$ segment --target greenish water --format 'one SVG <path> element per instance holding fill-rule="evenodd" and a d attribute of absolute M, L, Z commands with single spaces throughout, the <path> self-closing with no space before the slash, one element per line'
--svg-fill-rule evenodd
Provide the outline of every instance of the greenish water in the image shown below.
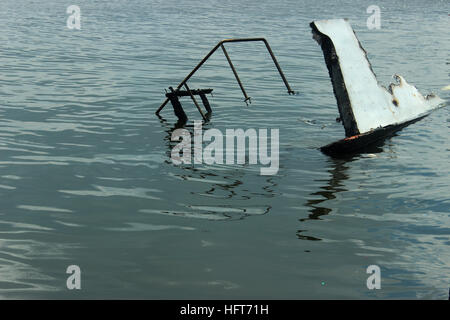
<path fill-rule="evenodd" d="M 450 279 L 450 177 L 449 108 L 444 108 L 406 128 L 372 153 L 340 161 L 324 155 L 316 148 L 345 136 L 342 125 L 335 122 L 338 112 L 320 47 L 311 38 L 309 21 L 347 16 L 366 51 L 380 82 L 388 85 L 392 74 L 399 73 L 423 93 L 434 92 L 447 101 L 450 93 L 439 89 L 449 84 L 449 1 L 358 1 L 303 1 L 124 1 L 77 1 L 81 11 L 81 30 L 68 30 L 66 8 L 71 4 L 53 0 L 46 1 L 2 0 L 0 8 L 0 298 L 187 298 L 191 299 L 300 298 L 416 298 L 447 299 Z M 280 133 L 280 169 L 275 176 L 259 176 L 259 165 L 213 165 L 177 166 L 170 162 L 170 136 L 176 121 L 169 104 L 158 119 L 153 113 L 164 99 L 164 88 L 176 85 L 221 38 L 267 37 L 293 89 L 300 93 L 289 97 L 261 44 L 231 45 L 227 47 L 253 103 L 248 108 L 221 52 L 217 53 L 191 81 L 190 88 L 214 88 L 212 121 L 203 127 L 208 128 L 278 128 Z M 381 267 L 382 290 L 368 290 L 366 267 L 375 264 Z M 66 267 L 77 264 L 81 269 L 81 290 L 66 289 Z M 373 3 L 381 7 L 381 30 L 368 30 L 366 8 Z M 184 100 L 189 119 L 199 119 L 192 103 Z"/>

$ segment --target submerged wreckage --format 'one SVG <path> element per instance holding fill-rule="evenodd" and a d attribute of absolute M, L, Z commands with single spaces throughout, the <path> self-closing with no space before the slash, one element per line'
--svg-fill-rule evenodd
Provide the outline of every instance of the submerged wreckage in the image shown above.
<path fill-rule="evenodd" d="M 345 129 L 346 138 L 325 146 L 320 149 L 327 154 L 349 153 L 388 136 L 409 124 L 421 119 L 431 111 L 445 102 L 435 95 L 422 96 L 415 87 L 409 84 L 399 75 L 394 76 L 398 83 L 390 85 L 387 89 L 379 84 L 369 62 L 365 51 L 362 47 L 348 21 L 343 19 L 330 20 L 315 21 L 310 24 L 313 33 L 313 37 L 321 46 L 332 83 L 341 119 Z"/>
<path fill-rule="evenodd" d="M 432 94 L 425 97 L 413 86 L 407 83 L 405 79 L 398 75 L 393 76 L 397 82 L 386 88 L 379 84 L 368 60 L 366 52 L 361 45 L 349 23 L 346 19 L 313 21 L 310 25 L 314 39 L 318 42 L 322 49 L 333 87 L 341 120 L 345 129 L 346 138 L 322 147 L 321 151 L 330 155 L 346 154 L 355 152 L 375 142 L 383 139 L 406 126 L 425 117 L 433 110 L 443 105 L 445 101 Z M 184 96 L 190 96 L 205 121 L 212 111 L 206 96 L 213 89 L 203 89 L 191 90 L 186 83 L 192 76 L 220 46 L 228 62 L 244 95 L 246 104 L 250 100 L 225 48 L 223 43 L 234 42 L 263 41 L 290 95 L 294 93 L 287 81 L 267 41 L 263 38 L 247 38 L 245 39 L 230 39 L 219 42 L 177 87 L 166 94 L 166 99 L 156 112 L 157 115 L 170 100 L 175 114 L 181 122 L 185 123 L 187 119 L 178 98 Z M 207 112 L 205 116 L 196 100 L 194 95 L 199 95 Z M 182 86 L 187 90 L 181 91 Z"/>

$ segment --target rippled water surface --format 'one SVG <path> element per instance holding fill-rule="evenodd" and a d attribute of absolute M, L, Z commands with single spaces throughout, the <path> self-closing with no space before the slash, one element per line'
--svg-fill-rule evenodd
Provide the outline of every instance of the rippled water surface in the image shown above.
<path fill-rule="evenodd" d="M 393 73 L 400 73 L 423 93 L 434 92 L 448 101 L 450 93 L 439 89 L 449 84 L 449 1 L 440 1 L 340 1 L 184 1 L 118 0 L 77 2 L 81 9 L 81 31 L 66 28 L 68 2 L 55 1 L 1 0 L 0 11 L 0 298 L 426 298 L 447 299 L 450 280 L 450 177 L 449 108 L 439 109 L 423 120 L 408 127 L 371 152 L 340 161 L 323 155 L 317 148 L 345 136 L 342 125 L 335 122 L 338 112 L 320 47 L 311 38 L 309 21 L 337 17 L 348 17 L 370 59 L 380 82 L 388 84 Z M 203 128 L 279 128 L 280 138 L 280 170 L 276 176 L 260 176 L 259 165 L 174 165 L 170 160 L 170 136 L 176 121 L 169 104 L 158 119 L 153 113 L 164 99 L 164 88 L 175 86 L 218 41 L 229 37 L 267 37 L 293 89 L 300 93 L 289 97 L 263 46 L 256 43 L 228 45 L 228 49 L 253 103 L 248 108 L 221 52 L 216 53 L 191 81 L 191 88 L 214 88 L 212 121 Z M 66 266 L 76 264 L 82 269 L 82 290 L 66 289 Z M 382 290 L 368 290 L 366 267 L 373 264 L 381 267 Z M 368 30 L 366 8 L 373 3 L 381 7 L 381 30 Z M 187 98 L 183 104 L 191 120 L 200 118 Z"/>

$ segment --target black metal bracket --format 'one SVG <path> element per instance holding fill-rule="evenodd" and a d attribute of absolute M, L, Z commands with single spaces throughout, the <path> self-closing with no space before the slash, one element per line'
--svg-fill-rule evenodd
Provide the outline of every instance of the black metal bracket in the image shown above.
<path fill-rule="evenodd" d="M 169 87 L 170 91 L 166 93 L 166 96 L 172 104 L 175 114 L 181 122 L 187 122 L 187 117 L 184 111 L 178 98 L 185 96 L 189 96 L 193 101 L 199 112 L 204 120 L 207 120 L 207 115 L 212 112 L 209 102 L 205 94 L 210 94 L 214 89 L 199 89 L 191 90 L 185 82 L 185 91 L 179 90 L 175 90 L 171 87 Z M 199 95 L 205 108 L 207 112 L 206 115 L 201 109 L 196 99 L 195 100 L 195 95 Z"/>

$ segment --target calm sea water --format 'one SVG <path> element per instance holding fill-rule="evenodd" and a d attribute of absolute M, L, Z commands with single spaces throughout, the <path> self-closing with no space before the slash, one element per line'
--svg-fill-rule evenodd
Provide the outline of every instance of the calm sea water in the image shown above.
<path fill-rule="evenodd" d="M 435 92 L 444 99 L 450 99 L 449 91 L 439 90 L 450 83 L 449 1 L 322 1 L 149 1 L 140 0 L 76 1 L 81 10 L 81 30 L 68 30 L 66 9 L 72 2 L 21 0 L 1 0 L 0 11 L 0 298 L 257 298 L 290 299 L 313 298 L 418 298 L 447 299 L 450 282 L 450 177 L 449 108 L 440 109 L 423 120 L 404 129 L 373 152 L 344 160 L 331 159 L 316 148 L 345 136 L 342 125 L 335 122 L 338 112 L 320 47 L 312 40 L 308 23 L 315 19 L 348 17 L 368 55 L 379 81 L 387 85 L 395 72 L 402 75 L 423 93 Z M 164 99 L 164 88 L 175 86 L 220 39 L 239 37 L 267 37 L 293 89 L 300 94 L 289 96 L 261 43 L 228 45 L 229 52 L 253 102 L 248 108 L 221 52 L 217 53 L 191 81 L 191 88 L 214 88 L 213 119 L 203 128 L 278 128 L 280 133 L 280 170 L 276 176 L 260 176 L 259 165 L 215 165 L 177 166 L 170 162 L 170 136 L 176 121 L 169 104 L 158 119 L 153 113 Z M 66 267 L 77 264 L 82 271 L 81 290 L 66 289 Z M 381 268 L 382 290 L 368 290 L 366 267 L 375 264 Z M 381 30 L 368 30 L 366 8 L 373 3 L 381 8 Z M 183 100 L 191 120 L 200 118 L 191 102 Z"/>

